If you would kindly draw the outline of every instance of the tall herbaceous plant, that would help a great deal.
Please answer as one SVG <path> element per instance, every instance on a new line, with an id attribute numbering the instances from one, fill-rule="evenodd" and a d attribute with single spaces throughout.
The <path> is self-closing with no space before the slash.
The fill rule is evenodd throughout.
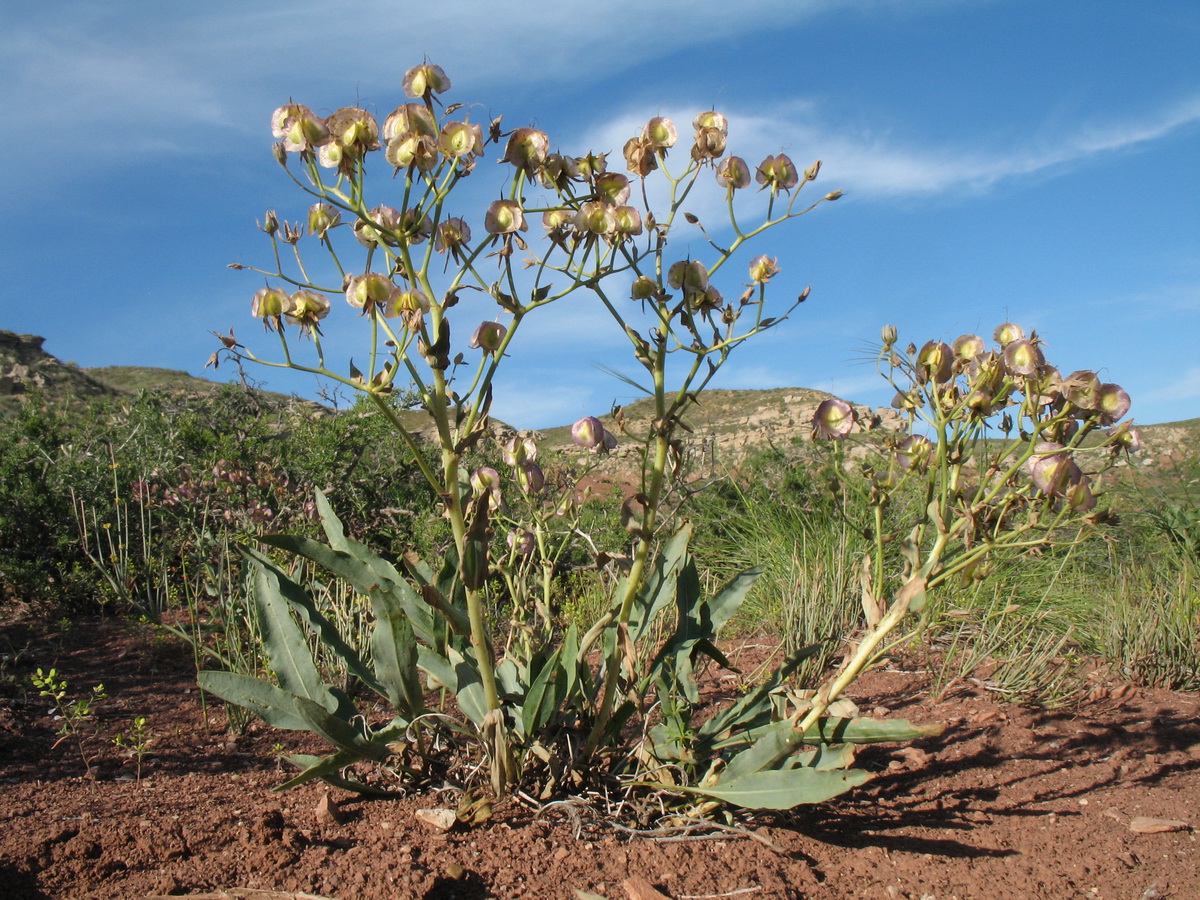
<path id="1" fill-rule="evenodd" d="M 840 193 L 800 200 L 821 164 L 801 170 L 782 153 L 753 164 L 726 152 L 727 120 L 717 111 L 700 112 L 686 130 L 659 116 L 623 145 L 624 172 L 605 154 L 566 155 L 539 129 L 473 122 L 468 108 L 441 102 L 451 83 L 439 67 L 423 63 L 405 74 L 407 101 L 380 123 L 364 109 L 343 107 L 324 119 L 291 102 L 272 117 L 277 162 L 312 202 L 305 221 L 264 220 L 275 259 L 251 305 L 279 348 L 269 361 L 228 333 L 216 355 L 318 374 L 365 395 L 406 445 L 441 506 L 453 538 L 439 559 L 386 560 L 345 534 L 328 497 L 317 495 L 326 541 L 267 535 L 268 552 L 245 549 L 274 680 L 218 671 L 201 673 L 203 687 L 258 714 L 274 727 L 312 731 L 329 743 L 328 756 L 293 756 L 300 770 L 289 786 L 318 778 L 361 793 L 450 782 L 464 790 L 463 817 L 479 816 L 485 794 L 551 798 L 594 791 L 618 802 L 652 797 L 664 813 L 708 812 L 719 805 L 778 809 L 828 799 L 868 780 L 853 764 L 854 744 L 912 739 L 938 730 L 863 718 L 835 701 L 909 611 L 960 533 L 936 537 L 955 514 L 949 485 L 938 485 L 939 516 L 918 535 L 891 608 L 882 553 L 868 562 L 868 635 L 840 675 L 814 694 L 788 691 L 789 676 L 817 648 L 797 647 L 772 674 L 700 717 L 697 672 L 706 659 L 727 666 L 715 638 L 744 600 L 760 570 L 744 571 L 714 593 L 706 592 L 688 548 L 692 526 L 663 514 L 664 497 L 678 471 L 688 411 L 737 346 L 784 321 L 806 294 L 767 304 L 779 259 L 746 251 L 750 244 Z M 607 427 L 590 415 L 574 424 L 573 439 L 596 464 L 619 444 L 640 461 L 640 474 L 620 508 L 628 552 L 598 558 L 613 574 L 607 603 L 586 628 L 556 616 L 560 560 L 586 544 L 578 484 L 548 477 L 534 439 L 494 437 L 488 421 L 498 374 L 508 359 L 538 351 L 520 340 L 526 319 L 562 302 L 605 310 L 643 372 L 635 380 L 655 405 L 650 425 Z M 357 651 L 280 561 L 300 556 L 358 591 L 374 612 L 369 654 Z M 1082 507 L 1062 442 L 1008 458 L 1003 469 L 1015 478 L 1030 462 L 1043 493 Z M 311 640 L 344 659 L 351 681 L 335 687 L 313 662 Z M 355 360 L 327 359 L 323 333 L 335 328 L 360 334 Z M 915 442 L 904 446 L 909 473 L 961 465 Z M 463 181 L 500 174 L 503 181 L 486 206 L 464 199 Z M 729 221 L 712 230 L 689 212 L 708 191 Z M 403 390 L 428 415 L 420 438 L 393 398 Z M 947 402 L 927 359 L 909 364 L 930 397 Z M 468 452 L 495 441 L 502 464 L 469 469 Z M 822 409 L 819 430 L 839 435 L 848 414 L 839 407 Z M 979 487 L 978 501 L 1011 510 L 1019 501 Z M 757 201 L 759 212 L 749 225 L 742 211 Z M 430 434 L 439 453 L 420 452 Z"/>

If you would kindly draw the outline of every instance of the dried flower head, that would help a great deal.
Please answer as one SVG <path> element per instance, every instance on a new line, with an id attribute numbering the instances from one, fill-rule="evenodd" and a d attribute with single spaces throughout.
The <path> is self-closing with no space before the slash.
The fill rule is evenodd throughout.
<path id="1" fill-rule="evenodd" d="M 461 217 L 452 217 L 445 220 L 438 225 L 435 237 L 435 250 L 440 253 L 445 253 L 449 250 L 458 260 L 460 250 L 466 247 L 471 238 L 471 231 L 467 223 Z"/>
<path id="2" fill-rule="evenodd" d="M 673 146 L 677 140 L 677 131 L 672 121 L 665 117 L 654 117 L 643 127 L 641 137 L 649 143 L 651 147 L 657 150 L 665 150 Z"/>
<path id="3" fill-rule="evenodd" d="M 635 176 L 644 178 L 656 169 L 658 165 L 656 148 L 652 142 L 644 137 L 636 137 L 628 140 L 623 147 L 623 154 L 626 161 L 626 170 Z"/>
<path id="4" fill-rule="evenodd" d="M 349 305 L 367 312 L 376 307 L 384 306 L 400 291 L 389 278 L 379 273 L 367 273 L 350 277 L 346 282 L 345 295 Z"/>
<path id="5" fill-rule="evenodd" d="M 257 291 L 252 300 L 252 315 L 263 319 L 264 324 L 270 331 L 280 322 L 280 317 L 286 312 L 290 302 L 290 297 L 286 292 L 277 288 L 266 287 Z"/>
<path id="6" fill-rule="evenodd" d="M 319 331 L 318 324 L 328 313 L 330 309 L 330 302 L 325 295 L 307 290 L 298 290 L 290 296 L 285 315 L 289 321 L 299 326 L 302 333 L 308 333 L 315 330 Z"/>
<path id="7" fill-rule="evenodd" d="M 341 223 L 341 212 L 330 204 L 318 202 L 312 205 L 309 210 L 308 221 L 309 232 L 319 238 L 324 239 L 328 231 Z"/>
<path id="8" fill-rule="evenodd" d="M 943 342 L 929 340 L 921 349 L 916 356 L 917 372 L 918 378 L 922 381 L 932 381 L 941 385 L 950 380 L 955 357 L 952 348 Z"/>
<path id="9" fill-rule="evenodd" d="M 1101 414 L 1102 424 L 1109 425 L 1115 423 L 1129 412 L 1131 401 L 1128 393 L 1118 385 L 1113 383 L 1105 383 L 1100 386 L 1098 397 L 1097 407 Z"/>
<path id="10" fill-rule="evenodd" d="M 1030 376 L 1035 374 L 1045 362 L 1044 355 L 1038 345 L 1030 340 L 1022 338 L 1011 341 L 1004 345 L 1003 352 L 1003 360 L 1005 369 L 1012 375 L 1023 376 Z"/>
<path id="11" fill-rule="evenodd" d="M 398 246 L 398 235 L 402 230 L 402 214 L 397 210 L 389 206 L 381 205 L 370 210 L 367 218 L 360 218 L 353 224 L 353 230 L 360 244 L 368 247 L 378 244 L 385 244 L 391 246 Z"/>

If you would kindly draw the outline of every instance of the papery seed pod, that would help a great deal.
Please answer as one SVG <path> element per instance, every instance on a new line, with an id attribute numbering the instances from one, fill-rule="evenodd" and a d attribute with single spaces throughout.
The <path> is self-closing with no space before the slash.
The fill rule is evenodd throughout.
<path id="1" fill-rule="evenodd" d="M 648 276 L 643 275 L 636 278 L 633 282 L 631 288 L 631 299 L 636 300 L 647 300 L 657 296 L 659 289 L 656 280 Z"/>
<path id="2" fill-rule="evenodd" d="M 654 117 L 642 128 L 642 138 L 646 140 L 656 149 L 665 150 L 673 146 L 677 140 L 677 131 L 672 121 L 665 117 Z"/>
<path id="3" fill-rule="evenodd" d="M 547 134 L 537 129 L 525 127 L 513 131 L 506 146 L 505 154 L 499 161 L 508 163 L 525 172 L 527 176 L 533 177 L 541 167 L 548 154 L 549 142 Z"/>
<path id="4" fill-rule="evenodd" d="M 284 291 L 277 288 L 266 287 L 257 291 L 252 300 L 252 315 L 263 319 L 265 324 L 271 325 L 270 320 L 278 321 L 287 309 L 290 299 L 289 295 Z"/>
<path id="5" fill-rule="evenodd" d="M 444 124 L 440 132 L 438 142 L 438 148 L 447 157 L 456 159 L 469 156 L 479 156 L 483 154 L 484 142 L 480 125 L 461 121 L 452 121 Z"/>
<path id="6" fill-rule="evenodd" d="M 360 244 L 367 247 L 377 244 L 385 244 L 393 247 L 398 246 L 396 233 L 402 230 L 402 214 L 397 210 L 389 206 L 381 205 L 370 210 L 367 218 L 359 218 L 354 222 L 353 231 Z"/>
<path id="7" fill-rule="evenodd" d="M 1119 385 L 1111 383 L 1105 383 L 1100 386 L 1098 397 L 1097 407 L 1101 413 L 1102 422 L 1106 425 L 1112 424 L 1119 420 L 1129 411 L 1131 404 L 1130 397 Z"/>
<path id="8" fill-rule="evenodd" d="M 598 155 L 590 152 L 586 156 L 575 158 L 575 166 L 581 179 L 591 180 L 607 171 L 607 152 Z"/>
<path id="9" fill-rule="evenodd" d="M 952 375 L 954 356 L 952 349 L 943 342 L 929 340 L 921 349 L 916 358 L 918 376 L 921 381 L 932 381 L 939 384 L 949 381 Z"/>
<path id="10" fill-rule="evenodd" d="M 516 468 L 516 478 L 519 486 L 526 495 L 533 495 L 541 492 L 545 483 L 544 471 L 533 460 L 526 460 Z"/>
<path id="11" fill-rule="evenodd" d="M 577 421 L 572 427 L 572 440 L 578 446 L 593 452 L 603 448 L 605 429 L 599 419 L 591 416 L 587 416 Z"/>
<path id="12" fill-rule="evenodd" d="M 289 321 L 299 326 L 305 331 L 310 331 L 317 328 L 317 323 L 327 315 L 330 309 L 330 303 L 327 297 L 322 294 L 306 290 L 298 290 L 289 297 L 288 307 L 285 313 Z"/>
<path id="13" fill-rule="evenodd" d="M 1139 452 L 1141 448 L 1141 439 L 1140 432 L 1137 428 L 1133 427 L 1131 422 L 1125 422 L 1110 431 L 1107 438 L 1117 452 L 1125 452 L 1131 454 Z"/>
<path id="14" fill-rule="evenodd" d="M 329 230 L 341 223 L 341 212 L 335 207 L 327 203 L 318 202 L 312 205 L 309 210 L 308 221 L 308 226 L 310 233 L 319 238 L 323 239 Z"/>
<path id="15" fill-rule="evenodd" d="M 705 290 L 708 286 L 708 275 L 706 267 L 697 260 L 684 260 L 672 264 L 668 271 L 668 284 L 673 288 L 683 290 L 686 295 Z"/>
<path id="16" fill-rule="evenodd" d="M 381 307 L 383 315 L 389 318 L 403 317 L 410 326 L 419 321 L 416 317 L 430 309 L 430 302 L 427 296 L 421 291 L 417 289 L 410 290 L 398 290 Z"/>
<path id="17" fill-rule="evenodd" d="M 952 347 L 957 358 L 965 363 L 973 362 L 984 355 L 986 349 L 983 339 L 977 335 L 965 334 L 955 340 Z"/>
<path id="18" fill-rule="evenodd" d="M 772 194 L 776 194 L 780 191 L 789 191 L 799 183 L 799 174 L 794 164 L 786 154 L 780 154 L 776 156 L 768 155 L 758 167 L 755 177 L 756 181 L 765 188 L 770 190 Z"/>
<path id="19" fill-rule="evenodd" d="M 1097 410 L 1100 398 L 1101 382 L 1096 374 L 1089 370 L 1078 370 L 1064 378 L 1060 389 L 1064 398 L 1080 410 L 1088 411 Z"/>
<path id="20" fill-rule="evenodd" d="M 812 425 L 812 439 L 829 439 L 838 440 L 849 434 L 853 428 L 855 419 L 853 408 L 846 402 L 837 398 L 828 398 L 819 404 L 814 413 Z"/>
<path id="21" fill-rule="evenodd" d="M 575 159 L 559 153 L 548 153 L 537 174 L 538 180 L 545 188 L 560 191 L 564 191 L 571 182 L 581 181 L 581 177 L 578 165 Z"/>
<path id="22" fill-rule="evenodd" d="M 656 148 L 652 142 L 642 137 L 636 137 L 628 140 L 623 147 L 623 155 L 626 161 L 626 168 L 628 172 L 638 177 L 644 178 L 658 167 Z"/>
<path id="23" fill-rule="evenodd" d="M 730 156 L 721 160 L 715 167 L 715 175 L 717 183 L 723 187 L 736 190 L 749 186 L 751 179 L 751 173 L 745 160 L 738 156 Z"/>
<path id="24" fill-rule="evenodd" d="M 1004 367 L 1009 374 L 1017 376 L 1033 376 L 1045 362 L 1044 356 L 1039 346 L 1030 340 L 1024 338 L 1011 341 L 1004 345 L 1003 352 Z"/>
<path id="25" fill-rule="evenodd" d="M 698 131 L 705 128 L 711 128 L 723 135 L 728 135 L 728 123 L 727 119 L 724 115 L 714 111 L 710 110 L 699 113 L 693 120 L 693 126 L 694 130 Z"/>
<path id="26" fill-rule="evenodd" d="M 330 142 L 331 136 L 325 121 L 312 113 L 308 107 L 298 104 L 289 104 L 274 110 L 271 123 L 273 136 L 281 140 L 284 152 L 309 152 Z"/>
<path id="27" fill-rule="evenodd" d="M 1077 484 L 1083 473 L 1061 443 L 1044 441 L 1036 444 L 1034 456 L 1026 463 L 1035 487 L 1043 494 L 1058 496 L 1062 496 L 1070 485 Z"/>
<path id="28" fill-rule="evenodd" d="M 607 235 L 616 232 L 616 218 L 611 207 L 602 201 L 590 201 L 583 204 L 572 221 L 573 227 L 582 234 Z"/>
<path id="29" fill-rule="evenodd" d="M 348 303 L 353 307 L 367 311 L 374 307 L 387 304 L 400 291 L 389 278 L 379 273 L 367 273 L 362 275 L 352 276 L 346 282 L 345 295 Z"/>
<path id="30" fill-rule="evenodd" d="M 535 462 L 538 455 L 537 443 L 530 437 L 522 437 L 514 435 L 500 447 L 503 461 L 509 466 L 518 467 L 527 462 Z"/>
<path id="31" fill-rule="evenodd" d="M 627 176 L 614 172 L 604 172 L 596 175 L 593 181 L 597 199 L 612 206 L 619 206 L 625 204 L 630 196 L 631 190 L 630 182 Z"/>
<path id="32" fill-rule="evenodd" d="M 690 309 L 696 312 L 707 313 L 723 307 L 723 296 L 719 290 L 710 284 L 705 290 L 691 292 L 686 295 Z"/>
<path id="33" fill-rule="evenodd" d="M 502 344 L 507 334 L 507 327 L 500 323 L 493 321 L 485 321 L 478 326 L 470 338 L 468 346 L 473 349 L 482 349 L 485 354 L 494 355 Z"/>
<path id="34" fill-rule="evenodd" d="M 398 229 L 409 245 L 419 245 L 429 238 L 433 230 L 433 222 L 429 215 L 418 209 L 408 209 L 401 215 Z"/>
<path id="35" fill-rule="evenodd" d="M 922 472 L 926 470 L 933 454 L 934 444 L 925 437 L 920 435 L 910 435 L 897 446 L 896 462 L 901 468 Z"/>
<path id="36" fill-rule="evenodd" d="M 485 230 L 492 235 L 513 234 L 519 231 L 527 230 L 527 225 L 525 221 L 523 211 L 517 201 L 507 200 L 497 200 L 490 205 L 485 216 Z"/>
<path id="37" fill-rule="evenodd" d="M 423 103 L 409 103 L 396 108 L 385 120 L 382 133 L 383 140 L 389 143 L 402 135 L 411 134 L 420 137 L 434 138 L 439 134 L 431 111 Z"/>
<path id="38" fill-rule="evenodd" d="M 408 70 L 405 74 L 402 85 L 407 96 L 425 98 L 435 93 L 440 94 L 448 90 L 451 86 L 451 81 L 439 66 L 424 63 Z"/>
<path id="39" fill-rule="evenodd" d="M 1004 323 L 996 328 L 993 335 L 994 340 L 1003 347 L 1014 341 L 1023 339 L 1025 337 L 1023 329 L 1020 326 L 1013 323 Z"/>
<path id="40" fill-rule="evenodd" d="M 536 550 L 537 546 L 536 536 L 531 531 L 524 529 L 515 529 L 509 533 L 506 539 L 509 547 L 517 554 L 523 556 L 529 556 Z"/>
<path id="41" fill-rule="evenodd" d="M 368 151 L 376 150 L 381 147 L 378 125 L 374 117 L 362 109 L 355 107 L 347 107 L 336 110 L 326 121 L 332 141 L 357 157 Z"/>
<path id="42" fill-rule="evenodd" d="M 399 169 L 413 168 L 422 172 L 431 172 L 437 163 L 438 146 L 434 138 L 412 133 L 405 133 L 392 138 L 386 145 L 385 157 L 389 163 Z"/>
<path id="43" fill-rule="evenodd" d="M 470 477 L 471 486 L 477 496 L 488 495 L 488 507 L 493 510 L 499 508 L 502 502 L 501 487 L 501 480 L 499 474 L 493 467 L 481 467 L 474 470 Z"/>
<path id="44" fill-rule="evenodd" d="M 458 217 L 452 217 L 445 220 L 438 225 L 434 244 L 436 252 L 443 253 L 465 247 L 471 239 L 471 230 L 465 221 Z"/>
<path id="45" fill-rule="evenodd" d="M 704 127 L 696 130 L 691 155 L 692 159 L 699 162 L 717 159 L 723 155 L 726 147 L 726 134 L 722 131 L 715 127 Z"/>
<path id="46" fill-rule="evenodd" d="M 563 230 L 570 226 L 577 212 L 568 208 L 558 208 L 545 211 L 542 218 L 543 226 L 547 233 L 550 233 Z"/>
<path id="47" fill-rule="evenodd" d="M 643 230 L 640 212 L 634 206 L 620 206 L 613 209 L 613 215 L 616 223 L 615 230 L 618 235 L 626 238 L 640 235 Z"/>
<path id="48" fill-rule="evenodd" d="M 751 284 L 766 284 L 779 272 L 778 259 L 762 255 L 752 260 L 749 264 L 749 276 Z"/>

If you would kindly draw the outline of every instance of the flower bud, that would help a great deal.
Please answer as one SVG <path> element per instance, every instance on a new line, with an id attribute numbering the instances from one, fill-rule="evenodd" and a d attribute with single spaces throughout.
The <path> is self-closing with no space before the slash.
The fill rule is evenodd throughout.
<path id="1" fill-rule="evenodd" d="M 890 351 L 894 346 L 898 338 L 898 330 L 896 326 L 892 325 L 886 325 L 881 328 L 881 341 L 884 351 Z"/>
<path id="2" fill-rule="evenodd" d="M 273 235 L 279 231 L 279 221 L 275 210 L 268 210 L 264 215 L 264 219 L 263 223 L 258 225 L 260 230 L 269 235 Z"/>
<path id="3" fill-rule="evenodd" d="M 494 355 L 502 344 L 507 334 L 507 328 L 503 324 L 493 321 L 485 321 L 478 326 L 470 338 L 468 346 L 473 349 L 482 349 L 485 354 Z"/>

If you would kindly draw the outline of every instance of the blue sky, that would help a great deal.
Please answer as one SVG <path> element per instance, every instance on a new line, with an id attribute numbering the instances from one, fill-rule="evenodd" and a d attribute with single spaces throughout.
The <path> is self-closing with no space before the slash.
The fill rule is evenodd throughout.
<path id="1" fill-rule="evenodd" d="M 741 0 L 558 2 L 235 2 L 63 1 L 4 5 L 0 19 L 0 112 L 8 124 L 5 187 L 0 203 L 0 329 L 45 335 L 47 351 L 85 366 L 150 364 L 203 374 L 215 331 L 233 328 L 251 347 L 270 348 L 248 306 L 262 278 L 225 268 L 229 262 L 267 263 L 270 249 L 254 224 L 268 207 L 298 219 L 308 204 L 271 159 L 270 113 L 291 97 L 321 113 L 359 103 L 382 117 L 403 101 L 402 74 L 425 56 L 455 82 L 447 100 L 474 104 L 478 122 L 503 112 L 505 126 L 535 125 L 564 153 L 616 150 L 652 115 L 671 115 L 685 134 L 694 112 L 714 107 L 730 118 L 730 149 L 755 164 L 767 153 L 788 152 L 801 167 L 824 160 L 817 188 L 846 196 L 768 235 L 754 249 L 778 257 L 783 272 L 772 286 L 780 303 L 811 283 L 812 297 L 789 321 L 733 357 L 717 384 L 727 387 L 811 386 L 878 406 L 891 397 L 862 355 L 886 322 L 898 325 L 903 342 L 990 332 L 1007 319 L 1038 330 L 1062 372 L 1091 367 L 1130 391 L 1135 419 L 1148 423 L 1200 416 L 1200 6 L 1192 0 L 1141 4 L 1097 0 Z M 561 424 L 633 398 L 630 390 L 595 365 L 630 370 L 623 337 L 582 295 L 524 326 L 493 413 L 523 428 Z M 330 360 L 364 355 L 358 321 L 343 303 L 326 322 Z M 493 146 L 473 177 L 482 196 L 495 196 L 502 179 Z M 259 371 L 270 387 L 315 395 L 313 379 Z"/>

